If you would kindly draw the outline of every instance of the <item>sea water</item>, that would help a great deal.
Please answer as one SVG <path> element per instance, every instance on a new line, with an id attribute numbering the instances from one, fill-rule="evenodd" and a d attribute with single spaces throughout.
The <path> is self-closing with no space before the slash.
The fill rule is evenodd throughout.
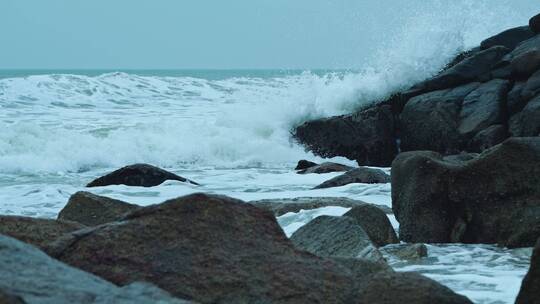
<path id="1" fill-rule="evenodd" d="M 510 27 L 525 24 L 528 16 L 518 16 L 501 7 L 496 11 L 484 1 L 469 5 L 458 9 L 427 9 L 404 17 L 404 27 L 382 33 L 379 51 L 363 66 L 354 69 L 329 71 L 249 70 L 105 71 L 70 70 L 0 71 L 0 214 L 55 218 L 73 193 L 84 190 L 145 206 L 194 192 L 219 193 L 247 201 L 261 199 L 328 196 L 357 199 L 376 204 L 391 206 L 391 188 L 389 184 L 376 185 L 354 184 L 336 188 L 311 190 L 316 185 L 339 174 L 299 175 L 292 170 L 298 160 L 325 161 L 307 152 L 290 137 L 294 127 L 306 120 L 351 112 L 364 105 L 382 100 L 392 94 L 436 73 L 458 53 L 476 45 L 484 38 Z M 408 262 L 389 259 L 390 264 L 400 271 L 419 271 L 480 303 L 513 303 L 529 262 L 531 249 L 510 250 L 484 245 L 429 245 L 429 258 Z M 200 187 L 172 181 L 150 188 L 112 186 L 88 189 L 83 187 L 93 179 L 125 165 L 142 162 L 153 164 L 198 182 Z M 317 216 L 325 214 L 342 215 L 348 208 L 331 207 L 283 215 L 278 220 L 288 235 Z M 331 160 L 351 165 L 355 163 L 342 157 Z M 392 223 L 398 228 L 398 222 L 391 216 Z"/>

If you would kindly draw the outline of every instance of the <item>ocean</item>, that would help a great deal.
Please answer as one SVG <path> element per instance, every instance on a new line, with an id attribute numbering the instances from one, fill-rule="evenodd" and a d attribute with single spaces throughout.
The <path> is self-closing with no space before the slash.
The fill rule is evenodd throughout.
<path id="1" fill-rule="evenodd" d="M 458 53 L 478 44 L 482 39 L 509 27 L 523 24 L 528 16 L 488 15 L 479 23 L 476 15 L 446 12 L 444 16 L 433 14 L 412 17 L 410 26 L 381 44 L 381 51 L 370 58 L 365 65 L 348 70 L 6 70 L 0 71 L 0 214 L 55 218 L 73 193 L 83 190 L 145 206 L 194 192 L 219 193 L 247 201 L 260 199 L 327 196 L 359 199 L 371 203 L 391 206 L 391 185 L 354 184 L 330 189 L 311 190 L 314 186 L 338 174 L 298 175 L 293 170 L 297 160 L 328 161 L 311 154 L 293 140 L 291 133 L 295 126 L 309 119 L 349 113 L 367 104 L 382 100 L 392 94 L 436 73 Z M 531 249 L 510 250 L 487 245 L 429 244 L 429 258 L 414 262 L 390 260 L 390 264 L 398 271 L 418 271 L 469 297 L 476 303 L 513 303 L 529 264 Z M 114 186 L 86 189 L 84 184 L 124 165 L 149 162 L 202 184 L 197 186 L 170 181 L 153 188 Z M 349 209 L 335 207 L 283 215 L 278 220 L 288 235 L 319 214 L 341 215 Z M 355 165 L 351 160 L 335 157 L 332 161 Z M 464 22 L 439 22 L 459 16 Z M 391 218 L 395 227 L 400 228 L 395 219 Z"/>

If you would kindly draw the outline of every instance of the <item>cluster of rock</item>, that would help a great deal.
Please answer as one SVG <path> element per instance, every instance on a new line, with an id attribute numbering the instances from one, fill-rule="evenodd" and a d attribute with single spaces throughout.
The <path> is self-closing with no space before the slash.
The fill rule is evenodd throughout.
<path id="1" fill-rule="evenodd" d="M 295 138 L 315 153 L 325 157 L 343 156 L 356 161 L 361 165 L 389 166 L 400 151 L 431 150 L 447 155 L 463 152 L 480 152 L 503 141 L 509 137 L 527 137 L 540 135 L 540 37 L 534 17 L 527 26 L 510 29 L 485 40 L 480 46 L 460 55 L 439 74 L 395 95 L 388 99 L 352 114 L 309 121 L 297 127 L 294 131 Z"/>

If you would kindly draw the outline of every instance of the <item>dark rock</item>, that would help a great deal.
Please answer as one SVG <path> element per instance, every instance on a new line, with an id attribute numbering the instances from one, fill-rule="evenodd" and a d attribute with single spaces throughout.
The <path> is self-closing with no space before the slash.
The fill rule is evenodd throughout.
<path id="1" fill-rule="evenodd" d="M 356 220 L 350 217 L 320 216 L 298 229 L 291 237 L 291 240 L 297 248 L 305 250 L 318 256 L 327 257 L 361 258 L 373 261 L 383 261 L 382 256 L 374 245 L 365 231 L 358 224 Z"/>
<path id="2" fill-rule="evenodd" d="M 257 207 L 270 211 L 277 217 L 290 212 L 298 212 L 302 210 L 308 210 L 332 206 L 351 208 L 368 204 L 367 202 L 341 197 L 300 197 L 302 198 L 282 199 L 268 199 L 248 202 Z M 382 205 L 375 205 L 369 204 L 379 209 L 387 214 L 392 213 L 391 209 Z"/>
<path id="3" fill-rule="evenodd" d="M 125 185 L 130 186 L 151 187 L 159 185 L 167 180 L 175 180 L 196 185 L 199 185 L 192 181 L 154 166 L 146 164 L 135 164 L 133 165 L 127 166 L 110 173 L 93 181 L 86 186 L 89 187 L 98 187 L 112 185 Z"/>
<path id="4" fill-rule="evenodd" d="M 508 131 L 504 125 L 499 125 L 495 124 L 477 133 L 470 142 L 468 150 L 470 151 L 481 152 L 485 150 L 502 142 L 509 137 Z"/>
<path id="5" fill-rule="evenodd" d="M 506 96 L 509 89 L 509 81 L 496 79 L 483 84 L 466 96 L 463 101 L 460 113 L 458 130 L 462 134 L 469 137 L 494 124 L 499 124 L 503 122 L 503 110 L 505 106 Z"/>
<path id="6" fill-rule="evenodd" d="M 377 105 L 367 109 L 353 114 L 315 120 L 307 122 L 297 127 L 294 133 L 295 138 L 316 154 L 325 157 L 343 156 L 357 161 L 359 165 L 380 166 L 389 166 L 397 153 L 397 145 L 394 136 L 394 121 L 391 106 L 387 105 Z"/>
<path id="7" fill-rule="evenodd" d="M 450 154 L 459 153 L 463 144 L 462 136 L 458 131 L 458 127 L 461 104 L 466 96 L 480 86 L 479 82 L 451 89 L 431 92 L 412 98 L 406 105 L 401 116 L 401 151 L 426 150 L 438 151 L 444 154 Z"/>
<path id="8" fill-rule="evenodd" d="M 507 99 L 507 111 L 509 115 L 511 115 L 520 112 L 524 107 L 527 103 L 527 100 L 522 99 L 521 97 L 521 93 L 525 85 L 525 82 L 518 82 L 516 83 L 515 83 L 512 89 L 508 94 Z"/>
<path id="9" fill-rule="evenodd" d="M 379 273 L 393 272 L 393 269 L 384 261 L 372 261 L 363 259 L 351 258 L 331 258 L 331 260 L 344 267 L 344 271 L 351 272 L 353 280 L 353 284 L 352 289 L 356 291 L 361 290 L 368 284 L 372 277 Z"/>
<path id="10" fill-rule="evenodd" d="M 533 49 L 522 53 L 513 58 L 510 63 L 511 74 L 517 78 L 524 78 L 528 77 L 540 68 L 540 49 Z"/>
<path id="11" fill-rule="evenodd" d="M 42 248 L 59 237 L 66 233 L 84 228 L 85 226 L 78 223 L 66 221 L 58 221 L 47 219 L 43 219 L 15 216 L 0 216 L 0 234 L 1 234 L 15 238 L 23 242 L 28 243 L 37 247 Z"/>
<path id="12" fill-rule="evenodd" d="M 508 48 L 501 46 L 495 46 L 479 52 L 465 59 L 451 68 L 441 73 L 436 76 L 414 86 L 412 87 L 426 92 L 451 88 L 468 83 L 478 81 L 484 81 L 489 80 L 491 71 L 510 50 Z"/>
<path id="13" fill-rule="evenodd" d="M 503 46 L 509 49 L 513 49 L 520 43 L 531 38 L 535 35 L 528 26 L 523 26 L 510 29 L 504 31 L 481 42 L 480 46 L 482 50 L 488 49 L 495 46 Z"/>
<path id="14" fill-rule="evenodd" d="M 324 162 L 326 163 L 319 164 L 297 172 L 299 174 L 322 174 L 336 172 L 345 172 L 350 170 L 353 169 L 352 167 L 336 163 L 328 162 Z"/>
<path id="15" fill-rule="evenodd" d="M 529 101 L 525 107 L 521 112 L 516 114 L 512 116 L 509 122 L 509 127 L 510 133 L 514 136 L 540 136 L 540 95 L 535 98 Z"/>
<path id="16" fill-rule="evenodd" d="M 451 163 L 462 164 L 463 162 L 467 162 L 477 158 L 480 154 L 476 153 L 472 153 L 462 152 L 463 153 L 452 155 L 445 156 L 444 155 L 443 160 Z"/>
<path id="17" fill-rule="evenodd" d="M 333 178 L 315 187 L 314 189 L 321 189 L 325 188 L 338 187 L 353 183 L 365 183 L 369 184 L 380 183 L 390 183 L 390 176 L 383 171 L 382 170 L 364 167 L 355 169 L 351 170 L 342 175 Z"/>
<path id="18" fill-rule="evenodd" d="M 513 50 L 508 54 L 504 56 L 502 62 L 510 62 L 514 59 L 526 53 L 531 51 L 540 49 L 540 35 L 536 35 L 536 36 L 524 41 L 521 43 Z"/>
<path id="19" fill-rule="evenodd" d="M 540 69 L 539 71 L 533 74 L 527 81 L 521 92 L 521 96 L 522 100 L 527 100 L 527 101 L 540 94 Z"/>
<path id="20" fill-rule="evenodd" d="M 393 209 L 400 224 L 400 239 L 407 242 L 444 243 L 456 242 L 467 243 L 496 243 L 510 247 L 523 247 L 532 246 L 540 234 L 540 147 L 540 137 L 510 138 L 501 144 L 483 152 L 475 159 L 461 163 L 444 161 L 440 154 L 426 151 L 409 152 L 400 154 L 393 163 L 392 172 L 392 195 Z"/>
<path id="21" fill-rule="evenodd" d="M 17 298 L 21 298 L 28 303 L 53 303 L 57 304 L 88 303 L 102 304 L 111 303 L 123 303 L 146 304 L 157 303 L 186 304 L 191 302 L 183 301 L 173 298 L 163 291 L 151 285 L 139 283 L 120 288 L 108 282 L 93 275 L 71 267 L 51 258 L 33 246 L 20 242 L 12 238 L 0 235 L 0 289 L 4 293 Z"/>
<path id="22" fill-rule="evenodd" d="M 521 289 L 516 300 L 516 304 L 540 304 L 540 238 L 535 246 L 531 260 L 530 268 L 522 283 Z"/>
<path id="23" fill-rule="evenodd" d="M 441 72 L 442 73 L 458 64 L 464 60 L 476 54 L 481 51 L 480 47 L 475 47 L 475 48 L 465 51 L 459 54 L 442 69 Z"/>
<path id="24" fill-rule="evenodd" d="M 300 160 L 297 165 L 295 169 L 296 170 L 304 170 L 318 165 L 319 164 L 310 161 L 304 160 Z"/>
<path id="25" fill-rule="evenodd" d="M 71 196 L 67 204 L 60 212 L 58 216 L 58 220 L 64 220 L 76 222 L 89 226 L 95 226 L 118 220 L 125 214 L 141 207 L 127 203 L 122 201 L 100 196 L 87 192 L 80 191 Z"/>
<path id="26" fill-rule="evenodd" d="M 375 246 L 379 247 L 400 242 L 386 214 L 378 208 L 372 205 L 366 204 L 366 205 L 355 207 L 343 215 L 356 219 L 357 224 L 361 226 Z"/>
<path id="27" fill-rule="evenodd" d="M 24 304 L 26 303 L 21 297 L 13 295 L 4 291 L 0 290 L 0 304 Z"/>
<path id="28" fill-rule="evenodd" d="M 529 20 L 529 26 L 532 31 L 537 34 L 540 34 L 540 14 L 536 15 Z"/>
<path id="29" fill-rule="evenodd" d="M 470 300 L 463 296 L 456 294 L 448 288 L 432 280 L 415 273 L 407 272 L 380 272 L 374 276 L 362 290 L 357 303 L 364 304 L 394 304 L 398 303 L 417 304 L 431 304 L 435 303 L 440 304 L 473 304 Z"/>
<path id="30" fill-rule="evenodd" d="M 296 249 L 287 238 L 271 213 L 241 201 L 221 196 L 194 194 L 155 205 L 142 208 L 129 214 L 119 222 L 106 224 L 69 235 L 52 244 L 48 251 L 52 256 L 71 265 L 93 273 L 119 285 L 124 285 L 136 281 L 151 282 L 176 296 L 206 303 L 347 303 L 353 283 L 350 274 L 333 262 Z"/>
<path id="31" fill-rule="evenodd" d="M 380 248 L 381 253 L 385 256 L 390 256 L 397 259 L 402 260 L 414 260 L 423 258 L 428 256 L 428 250 L 426 244 L 417 243 L 419 244 L 391 244 Z"/>

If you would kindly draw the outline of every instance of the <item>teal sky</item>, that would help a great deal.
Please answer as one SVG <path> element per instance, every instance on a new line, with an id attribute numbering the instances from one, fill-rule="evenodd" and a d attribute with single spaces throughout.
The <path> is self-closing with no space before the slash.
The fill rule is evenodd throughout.
<path id="1" fill-rule="evenodd" d="M 354 68 L 360 65 L 381 46 L 381 42 L 402 26 L 407 13 L 429 14 L 436 2 L 439 8 L 467 1 L 391 0 L 141 0 L 0 0 L 0 68 L 54 69 L 67 68 L 121 69 L 228 68 Z M 540 11 L 540 0 L 486 1 L 478 2 L 493 3 L 501 12 L 519 15 L 518 23 Z M 508 12 L 500 9 L 508 4 Z"/>

